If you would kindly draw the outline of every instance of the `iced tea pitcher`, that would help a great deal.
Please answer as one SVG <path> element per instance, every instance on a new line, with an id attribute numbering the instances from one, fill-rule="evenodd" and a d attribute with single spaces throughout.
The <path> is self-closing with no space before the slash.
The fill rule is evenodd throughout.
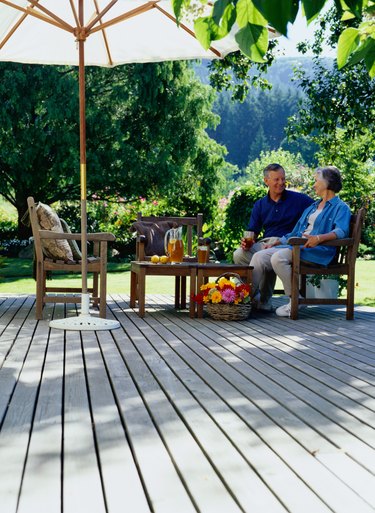
<path id="1" fill-rule="evenodd" d="M 184 250 L 182 236 L 182 226 L 177 228 L 173 228 L 167 231 L 164 238 L 165 252 L 169 257 L 171 263 L 181 263 L 183 260 Z"/>

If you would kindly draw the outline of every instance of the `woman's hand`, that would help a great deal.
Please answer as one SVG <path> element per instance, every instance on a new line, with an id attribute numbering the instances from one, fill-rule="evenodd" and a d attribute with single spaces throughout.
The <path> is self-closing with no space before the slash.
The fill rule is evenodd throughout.
<path id="1" fill-rule="evenodd" d="M 321 240 L 320 235 L 305 235 L 303 236 L 307 238 L 307 240 L 304 246 L 302 247 L 307 248 L 311 248 L 315 247 L 320 244 Z"/>

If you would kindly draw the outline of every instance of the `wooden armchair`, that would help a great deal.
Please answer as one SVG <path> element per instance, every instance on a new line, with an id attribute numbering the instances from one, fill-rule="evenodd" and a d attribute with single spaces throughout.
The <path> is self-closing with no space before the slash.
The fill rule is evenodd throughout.
<path id="1" fill-rule="evenodd" d="M 35 203 L 33 197 L 29 197 L 27 201 L 31 226 L 34 242 L 36 274 L 36 319 L 42 319 L 42 311 L 44 304 L 49 302 L 80 303 L 82 297 L 76 294 L 83 292 L 81 287 L 63 287 L 51 286 L 47 287 L 46 282 L 48 273 L 53 271 L 80 272 L 81 268 L 80 252 L 76 242 L 81 239 L 81 234 L 77 233 L 73 234 L 64 232 L 60 221 L 56 213 L 46 205 Z M 99 306 L 100 317 L 106 318 L 106 283 L 107 261 L 107 243 L 115 240 L 115 236 L 110 233 L 90 233 L 87 237 L 88 241 L 93 243 L 93 256 L 88 258 L 88 273 L 93 273 L 93 286 L 87 290 L 92 294 L 91 299 L 95 306 Z M 64 295 L 56 295 L 56 293 L 64 293 Z M 51 291 L 55 295 L 48 295 Z"/>
<path id="2" fill-rule="evenodd" d="M 342 304 L 346 305 L 346 319 L 351 320 L 354 315 L 355 268 L 358 248 L 360 242 L 361 234 L 365 213 L 365 209 L 361 208 L 356 214 L 351 217 L 349 238 L 332 240 L 321 244 L 337 247 L 337 255 L 334 262 L 325 267 L 307 263 L 300 260 L 300 249 L 306 240 L 295 237 L 288 240 L 288 244 L 292 245 L 292 284 L 291 307 L 291 319 L 295 320 L 298 319 L 298 306 L 306 304 Z M 346 298 L 328 298 L 326 299 L 306 298 L 306 275 L 347 275 Z M 300 294 L 305 297 L 300 298 Z"/>

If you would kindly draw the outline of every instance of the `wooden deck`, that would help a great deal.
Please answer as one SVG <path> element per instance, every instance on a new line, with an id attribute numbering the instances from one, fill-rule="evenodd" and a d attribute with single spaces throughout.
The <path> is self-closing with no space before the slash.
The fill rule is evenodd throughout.
<path id="1" fill-rule="evenodd" d="M 375 511 L 375 309 L 357 308 L 354 321 L 346 321 L 343 311 L 327 307 L 308 307 L 298 321 L 262 314 L 243 322 L 217 322 L 208 318 L 191 320 L 187 311 L 175 312 L 171 307 L 174 298 L 165 296 L 147 296 L 146 316 L 141 320 L 130 307 L 128 296 L 111 296 L 108 315 L 118 319 L 123 327 L 115 331 L 69 332 L 49 329 L 48 322 L 34 320 L 34 296 L 0 297 L 0 513 L 235 513 L 239 512 L 260 513 L 362 513 Z M 47 305 L 44 317 L 75 315 L 75 305 Z"/>

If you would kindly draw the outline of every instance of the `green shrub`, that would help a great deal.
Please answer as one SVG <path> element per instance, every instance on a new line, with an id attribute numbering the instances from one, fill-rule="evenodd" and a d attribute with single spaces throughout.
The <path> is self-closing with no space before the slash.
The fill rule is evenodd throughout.
<path id="1" fill-rule="evenodd" d="M 265 186 L 260 187 L 252 185 L 245 185 L 234 191 L 225 210 L 225 220 L 222 227 L 220 237 L 227 260 L 231 260 L 233 251 L 239 244 L 243 232 L 247 225 L 250 218 L 251 212 L 255 202 L 266 194 L 267 190 Z"/>

